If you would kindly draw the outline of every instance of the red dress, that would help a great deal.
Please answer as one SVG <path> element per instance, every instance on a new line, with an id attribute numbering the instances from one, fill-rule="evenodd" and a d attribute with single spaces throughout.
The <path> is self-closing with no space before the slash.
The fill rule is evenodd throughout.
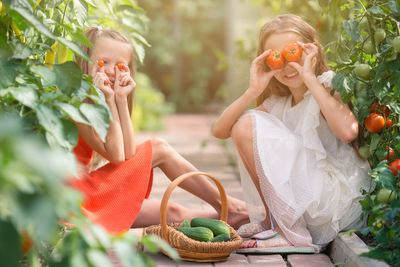
<path id="1" fill-rule="evenodd" d="M 151 190 L 153 178 L 153 171 L 151 167 L 152 155 L 152 147 L 150 141 L 138 145 L 134 157 L 120 164 L 108 164 L 90 173 L 88 165 L 90 163 L 93 152 L 92 148 L 79 136 L 77 145 L 73 151 L 79 163 L 85 166 L 86 172 L 78 179 L 74 178 L 70 182 L 71 185 L 83 193 L 85 198 L 82 207 L 83 213 L 95 223 L 104 227 L 108 232 L 117 234 L 129 230 L 136 218 L 139 212 L 144 199 L 149 197 Z"/>

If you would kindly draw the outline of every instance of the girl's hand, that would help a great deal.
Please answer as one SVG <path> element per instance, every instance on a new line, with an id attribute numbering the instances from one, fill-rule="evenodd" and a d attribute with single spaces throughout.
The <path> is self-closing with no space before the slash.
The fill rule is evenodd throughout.
<path id="1" fill-rule="evenodd" d="M 268 72 L 265 71 L 265 67 L 266 57 L 271 53 L 271 49 L 269 49 L 263 52 L 263 53 L 253 60 L 250 70 L 250 78 L 249 87 L 248 91 L 252 93 L 253 94 L 255 98 L 259 96 L 264 91 L 274 74 L 281 70 L 272 70 Z"/>
<path id="2" fill-rule="evenodd" d="M 115 68 L 116 77 L 115 79 L 114 86 L 114 90 L 117 95 L 118 96 L 122 97 L 126 97 L 135 89 L 136 85 L 130 74 L 129 66 L 123 65 L 121 71 L 117 65 L 113 68 Z"/>
<path id="3" fill-rule="evenodd" d="M 100 66 L 97 66 L 95 71 L 97 72 L 93 75 L 93 84 L 102 91 L 106 98 L 112 97 L 114 96 L 114 92 L 112 88 L 111 87 L 111 82 L 107 76 L 104 71 L 104 66 L 98 67 Z"/>
<path id="4" fill-rule="evenodd" d="M 303 81 L 307 81 L 308 80 L 316 77 L 315 72 L 315 68 L 317 60 L 318 48 L 315 44 L 311 43 L 303 44 L 305 43 L 297 42 L 303 49 L 303 53 L 304 52 L 306 56 L 305 57 L 303 66 L 302 66 L 296 62 L 289 62 L 288 64 L 294 68 L 298 71 Z"/>

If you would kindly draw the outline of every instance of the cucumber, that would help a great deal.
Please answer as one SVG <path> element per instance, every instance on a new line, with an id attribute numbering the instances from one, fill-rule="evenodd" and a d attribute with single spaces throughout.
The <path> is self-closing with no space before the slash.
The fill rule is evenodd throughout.
<path id="1" fill-rule="evenodd" d="M 182 227 L 192 227 L 190 225 L 190 221 L 186 219 L 182 222 Z"/>
<path id="2" fill-rule="evenodd" d="M 209 229 L 205 227 L 179 227 L 178 230 L 190 238 L 191 238 L 198 241 L 208 241 L 213 238 L 213 232 Z"/>
<path id="3" fill-rule="evenodd" d="M 209 240 L 209 242 L 223 242 L 230 241 L 230 235 L 226 234 L 220 234 Z"/>
<path id="4" fill-rule="evenodd" d="M 230 235 L 230 228 L 223 222 L 218 220 L 207 218 L 193 218 L 191 221 L 191 226 L 194 227 L 199 227 L 199 226 L 208 228 L 213 232 L 214 236 L 216 236 L 222 234 L 226 234 Z"/>

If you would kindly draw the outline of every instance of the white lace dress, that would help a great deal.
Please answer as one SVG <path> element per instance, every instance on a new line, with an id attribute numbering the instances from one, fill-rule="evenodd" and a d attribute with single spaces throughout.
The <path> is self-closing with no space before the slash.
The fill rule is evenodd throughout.
<path id="1" fill-rule="evenodd" d="M 247 111 L 243 116 L 251 116 L 253 128 L 253 144 L 256 169 L 262 192 L 274 220 L 284 232 L 288 240 L 294 245 L 313 245 L 317 251 L 334 239 L 338 232 L 344 229 L 356 226 L 359 221 L 361 210 L 359 202 L 361 198 L 361 188 L 368 190 L 370 185 L 370 180 L 368 176 L 369 166 L 367 162 L 358 158 L 351 146 L 341 141 L 332 131 L 326 121 L 322 117 L 319 106 L 309 91 L 306 91 L 303 101 L 292 107 L 292 96 L 284 97 L 273 96 L 265 100 L 263 104 L 267 112 L 256 110 Z M 242 183 L 251 221 L 262 221 L 265 217 L 265 212 L 260 198 L 249 175 L 240 158 L 238 156 Z M 319 81 L 328 87 L 334 74 L 331 70 L 318 77 Z"/>

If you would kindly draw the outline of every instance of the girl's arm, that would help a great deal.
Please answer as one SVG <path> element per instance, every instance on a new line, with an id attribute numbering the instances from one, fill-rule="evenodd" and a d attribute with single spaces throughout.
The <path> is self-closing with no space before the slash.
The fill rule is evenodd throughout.
<path id="1" fill-rule="evenodd" d="M 93 84 L 103 92 L 105 96 L 105 100 L 109 107 L 112 115 L 112 120 L 110 123 L 105 142 L 103 142 L 94 129 L 88 125 L 80 123 L 76 123 L 79 135 L 81 136 L 90 147 L 111 162 L 117 164 L 125 161 L 123 136 L 120 123 L 120 118 L 115 99 L 115 94 L 110 86 L 110 82 L 105 73 L 104 72 L 104 67 L 101 67 L 94 76 Z"/>
<path id="2" fill-rule="evenodd" d="M 261 55 L 254 59 L 251 65 L 250 73 L 250 77 L 249 88 L 235 101 L 224 111 L 214 124 L 213 129 L 213 136 L 220 139 L 226 139 L 230 137 L 232 128 L 238 119 L 252 102 L 264 91 L 270 80 L 277 71 L 278 70 L 273 70 L 265 73 L 264 63 L 266 58 L 271 50 L 266 50 Z"/>
<path id="3" fill-rule="evenodd" d="M 135 155 L 136 151 L 136 142 L 135 138 L 134 131 L 128 106 L 128 95 L 133 92 L 136 85 L 130 74 L 130 70 L 127 66 L 123 65 L 122 71 L 116 65 L 115 67 L 116 77 L 114 85 L 115 96 L 116 98 L 116 103 L 118 110 L 121 126 L 123 137 L 124 148 L 125 154 L 125 159 L 128 159 Z"/>
<path id="4" fill-rule="evenodd" d="M 304 83 L 310 91 L 318 104 L 322 113 L 328 124 L 337 137 L 341 139 L 344 142 L 348 143 L 354 140 L 358 134 L 358 121 L 347 105 L 343 103 L 340 97 L 336 92 L 334 96 L 330 95 L 329 90 L 322 85 L 317 79 L 315 73 L 315 62 L 318 49 L 316 45 L 310 43 L 306 44 L 299 43 L 303 48 L 306 55 L 303 66 L 301 66 L 297 63 L 291 61 L 289 64 L 297 69 L 303 79 Z"/>

